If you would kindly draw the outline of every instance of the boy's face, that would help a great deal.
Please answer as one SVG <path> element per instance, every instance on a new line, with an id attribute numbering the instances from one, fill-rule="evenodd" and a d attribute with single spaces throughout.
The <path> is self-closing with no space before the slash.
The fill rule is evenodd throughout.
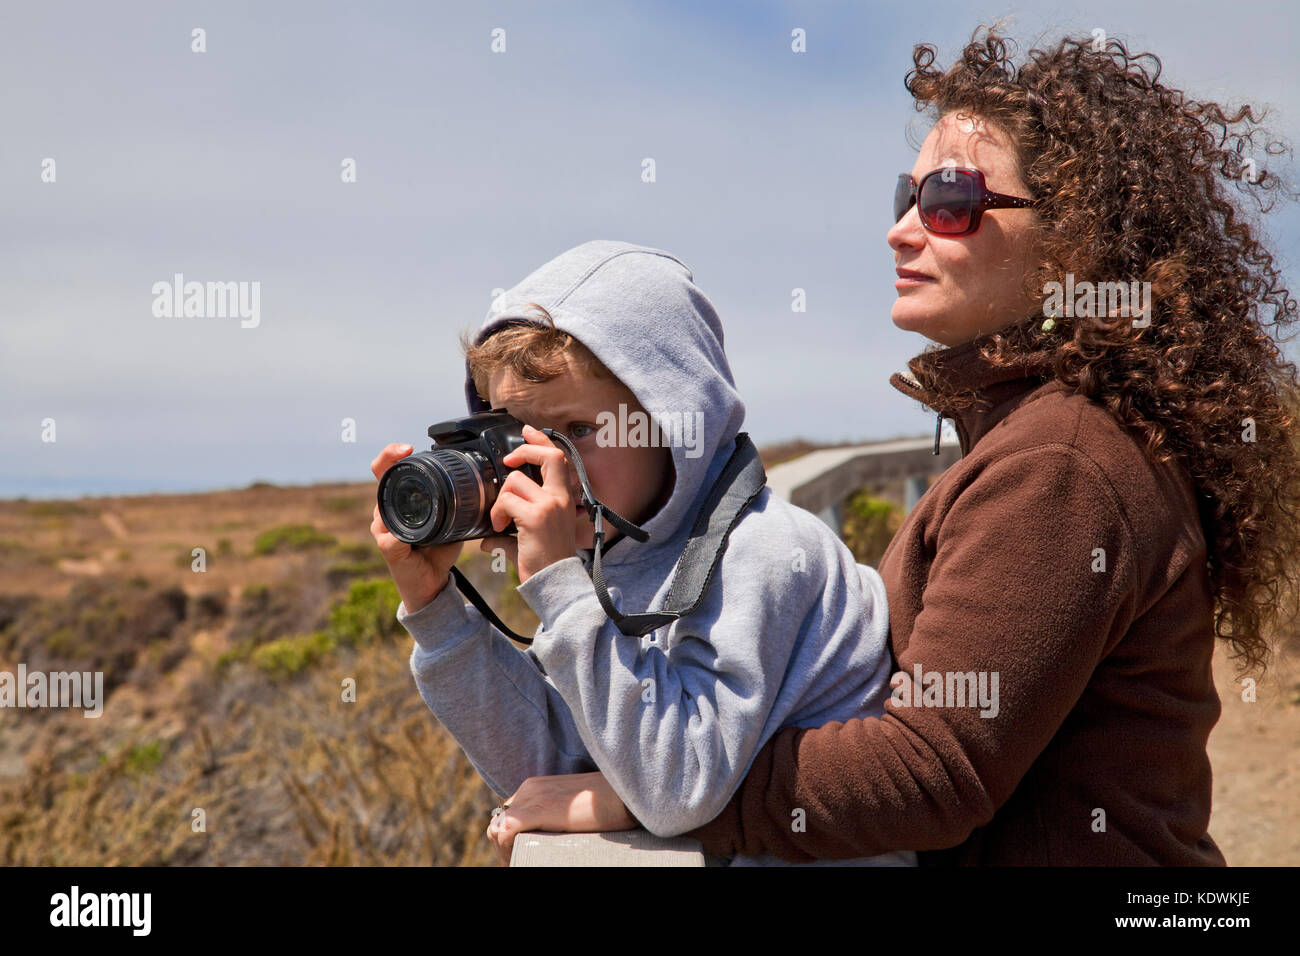
<path id="1" fill-rule="evenodd" d="M 627 414 L 645 411 L 627 387 L 614 378 L 596 377 L 576 366 L 571 358 L 564 373 L 544 383 L 524 382 L 507 370 L 500 370 L 490 378 L 488 399 L 492 408 L 505 408 L 513 417 L 535 428 L 551 428 L 568 438 L 579 452 L 592 489 L 598 499 L 620 515 L 639 525 L 649 519 L 670 497 L 674 477 L 670 449 L 650 446 L 633 447 L 601 446 L 597 441 L 599 413 L 608 412 L 617 418 L 620 403 L 626 406 Z M 594 547 L 594 526 L 581 502 L 582 493 L 575 468 L 569 465 L 569 487 L 574 506 L 574 549 Z M 606 521 L 606 544 L 619 536 L 617 531 Z"/>

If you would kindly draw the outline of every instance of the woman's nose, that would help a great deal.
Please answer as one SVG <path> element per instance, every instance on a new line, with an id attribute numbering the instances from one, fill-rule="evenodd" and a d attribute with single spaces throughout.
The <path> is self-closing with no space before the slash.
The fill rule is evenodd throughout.
<path id="1" fill-rule="evenodd" d="M 886 241 L 896 251 L 906 248 L 919 248 L 923 246 L 925 241 L 923 228 L 919 219 L 919 214 L 914 204 L 887 232 Z"/>

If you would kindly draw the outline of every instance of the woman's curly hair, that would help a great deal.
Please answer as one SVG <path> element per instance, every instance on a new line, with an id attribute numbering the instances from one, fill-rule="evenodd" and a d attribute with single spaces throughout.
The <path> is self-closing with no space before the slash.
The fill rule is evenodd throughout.
<path id="1" fill-rule="evenodd" d="M 1230 643 L 1243 671 L 1266 668 L 1272 642 L 1289 635 L 1296 618 L 1294 562 L 1300 557 L 1300 451 L 1297 447 L 1297 369 L 1281 352 L 1274 333 L 1297 320 L 1297 308 L 1263 242 L 1258 218 L 1239 197 L 1268 213 L 1278 195 L 1296 198 L 1267 164 L 1288 149 L 1267 137 L 1250 106 L 1227 111 L 1215 102 L 1198 102 L 1158 82 L 1162 64 L 1152 53 L 1132 54 L 1116 38 L 1063 39 L 1047 50 L 1032 50 L 1019 68 L 1011 63 L 1006 41 L 992 28 L 979 28 L 957 62 L 945 72 L 933 68 L 935 49 L 917 44 L 905 83 L 919 112 L 972 114 L 1006 131 L 1016 147 L 1024 181 L 1039 202 L 1041 257 L 1026 279 L 1025 293 L 1042 303 L 1048 281 L 1151 282 L 1150 325 L 1141 328 L 1118 314 L 1096 318 L 1032 315 L 978 339 L 981 353 L 993 366 L 1049 358 L 1054 376 L 1103 406 L 1139 438 L 1150 461 L 1179 460 L 1196 486 L 1215 606 L 1215 634 Z M 911 363 L 922 383 L 943 394 L 931 349 Z"/>

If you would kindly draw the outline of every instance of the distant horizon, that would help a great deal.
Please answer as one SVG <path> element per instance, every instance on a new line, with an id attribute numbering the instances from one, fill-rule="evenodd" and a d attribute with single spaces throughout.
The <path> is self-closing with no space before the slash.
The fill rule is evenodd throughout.
<path id="1" fill-rule="evenodd" d="M 88 479 L 75 478 L 45 479 L 47 485 L 52 481 L 84 481 L 90 490 L 78 491 L 61 490 L 50 493 L 36 493 L 22 490 L 12 491 L 11 478 L 0 476 L 0 502 L 74 500 L 89 498 L 113 498 L 216 493 L 247 490 L 259 484 L 279 488 L 304 488 L 336 484 L 355 484 L 363 482 L 366 478 L 340 479 L 325 479 L 305 481 L 271 481 L 259 478 L 242 485 L 192 487 L 179 483 L 172 487 L 161 487 L 147 479 L 97 477 Z M 23 481 L 42 481 L 39 477 L 31 479 L 24 477 Z M 111 488 L 116 490 L 94 490 Z"/>
<path id="2" fill-rule="evenodd" d="M 181 481 L 160 485 L 155 479 L 111 476 L 22 476 L 0 475 L 0 502 L 17 501 L 73 500 L 85 498 L 136 497 L 152 495 L 198 494 L 246 490 L 259 484 L 280 488 L 303 488 L 336 484 L 356 484 L 375 479 L 371 477 L 319 478 L 305 480 L 293 477 L 277 480 L 269 478 L 254 478 L 242 484 L 213 486 Z M 804 443 L 821 448 L 879 444 L 885 442 L 913 439 L 932 438 L 932 433 L 895 435 L 891 437 L 835 440 L 820 440 L 804 437 L 758 442 L 759 449 Z M 29 486 L 48 490 L 51 485 L 66 485 L 77 482 L 77 487 L 90 490 L 56 490 L 51 493 L 40 493 L 28 490 Z M 943 423 L 942 438 L 946 442 L 957 439 L 950 423 L 946 419 Z"/>

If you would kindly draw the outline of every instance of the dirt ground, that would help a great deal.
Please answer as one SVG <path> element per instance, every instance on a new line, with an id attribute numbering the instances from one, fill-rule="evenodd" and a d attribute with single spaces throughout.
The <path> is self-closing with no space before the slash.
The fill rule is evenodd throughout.
<path id="1" fill-rule="evenodd" d="M 1209 739 L 1208 750 L 1213 770 L 1213 803 L 1209 831 L 1222 850 L 1229 865 L 1300 866 L 1300 665 L 1294 655 L 1286 659 L 1279 654 L 1257 687 L 1255 702 L 1242 701 L 1243 684 L 1233 679 L 1236 672 L 1220 644 L 1215 656 L 1214 672 L 1223 712 Z"/>
<path id="2" fill-rule="evenodd" d="M 339 539 L 341 547 L 372 546 L 367 532 L 373 503 L 373 483 L 292 488 L 257 487 L 235 491 L 56 503 L 0 502 L 0 592 L 30 593 L 55 602 L 79 579 L 138 574 L 155 586 L 178 584 L 193 596 L 205 591 L 229 594 L 232 611 L 246 586 L 286 581 L 317 587 L 303 553 L 258 555 L 254 543 L 260 531 L 285 522 L 307 522 Z M 1300 653 L 1278 654 L 1250 702 L 1243 700 L 1243 687 L 1222 643 L 1215 654 L 1214 671 L 1223 712 L 1207 743 L 1214 774 L 1210 831 L 1230 865 L 1300 865 Z M 0 780 L 20 781 L 28 774 L 23 746 L 0 730 Z M 194 713 L 173 713 L 161 695 L 146 701 L 159 724 L 190 726 Z M 191 573 L 191 548 L 207 547 L 210 565 L 203 575 Z M 441 742 L 419 741 L 421 760 L 441 758 Z M 469 799 L 481 789 L 476 781 L 456 778 L 455 788 Z M 386 710 L 373 718 L 381 730 L 397 718 Z M 409 680 L 403 657 L 391 681 Z M 336 796 L 321 780 L 318 798 L 327 802 Z M 122 741 L 101 742 L 100 751 L 115 752 Z M 459 816 L 447 820 L 453 832 L 462 826 Z M 416 699 L 415 717 L 428 721 Z M 266 752 L 280 753 L 278 742 Z M 330 595 L 321 590 L 322 607 Z"/>

